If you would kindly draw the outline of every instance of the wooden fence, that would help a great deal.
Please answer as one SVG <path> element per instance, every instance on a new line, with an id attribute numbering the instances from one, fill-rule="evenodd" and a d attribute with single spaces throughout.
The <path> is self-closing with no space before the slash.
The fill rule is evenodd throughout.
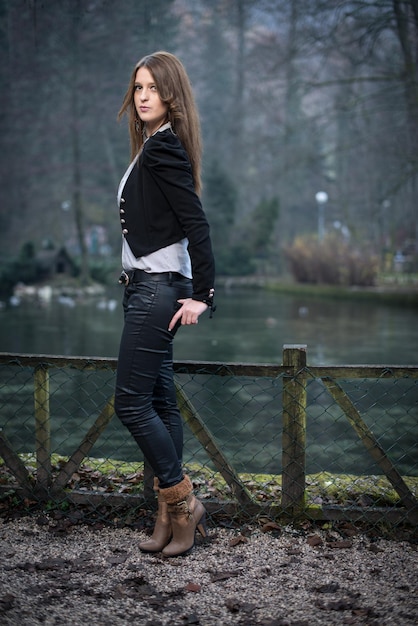
<path id="1" fill-rule="evenodd" d="M 294 520 L 302 516 L 313 519 L 363 521 L 374 523 L 384 520 L 389 523 L 408 522 L 414 525 L 418 523 L 418 506 L 416 498 L 338 381 L 356 379 L 410 379 L 414 384 L 418 376 L 418 366 L 307 366 L 306 345 L 285 345 L 283 349 L 283 365 L 200 362 L 175 362 L 175 372 L 188 374 L 198 377 L 202 375 L 282 379 L 282 488 L 280 502 L 257 502 L 249 492 L 239 474 L 233 468 L 183 389 L 178 385 L 177 392 L 179 406 L 184 420 L 230 488 L 233 498 L 228 501 L 206 500 L 205 505 L 209 513 L 218 513 L 236 516 L 244 512 L 247 517 L 263 514 Z M 148 466 L 145 470 L 145 493 L 138 495 L 68 491 L 68 482 L 89 454 L 93 446 L 114 415 L 113 397 L 109 397 L 94 423 L 65 463 L 54 477 L 51 464 L 51 423 L 49 378 L 51 369 L 71 368 L 77 370 L 115 370 L 116 359 L 84 358 L 0 353 L 0 387 L 2 365 L 33 368 L 34 419 L 36 463 L 35 479 L 29 473 L 20 455 L 14 450 L 4 431 L 0 429 L 0 455 L 18 483 L 17 491 L 22 497 L 44 501 L 64 499 L 76 504 L 102 502 L 117 507 L 131 503 L 134 507 L 150 501 L 152 475 Z M 390 482 L 399 497 L 399 503 L 393 507 L 381 508 L 348 506 L 306 506 L 306 441 L 307 419 L 307 384 L 312 378 L 320 379 L 334 401 L 341 409 L 370 456 Z"/>

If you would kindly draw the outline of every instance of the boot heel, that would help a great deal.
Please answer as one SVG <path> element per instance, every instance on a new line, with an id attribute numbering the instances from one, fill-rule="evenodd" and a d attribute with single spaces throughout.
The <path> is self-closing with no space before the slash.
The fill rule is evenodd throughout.
<path id="1" fill-rule="evenodd" d="M 206 538 L 208 534 L 207 532 L 206 517 L 206 511 L 204 511 L 204 512 L 196 526 L 197 529 L 203 538 Z"/>

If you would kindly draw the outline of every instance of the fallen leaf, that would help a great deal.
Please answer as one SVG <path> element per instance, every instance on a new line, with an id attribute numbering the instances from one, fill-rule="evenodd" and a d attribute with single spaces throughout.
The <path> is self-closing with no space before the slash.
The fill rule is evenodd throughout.
<path id="1" fill-rule="evenodd" d="M 211 575 L 211 580 L 212 582 L 216 582 L 228 579 L 232 577 L 236 577 L 236 576 L 240 575 L 241 572 L 237 571 L 226 571 L 224 572 L 216 572 Z"/>
<path id="2" fill-rule="evenodd" d="M 315 587 L 311 590 L 318 592 L 319 593 L 335 593 L 339 588 L 339 584 L 336 582 L 331 582 L 317 587 Z"/>
<path id="3" fill-rule="evenodd" d="M 127 554 L 122 554 L 118 555 L 112 555 L 107 558 L 107 562 L 112 565 L 117 565 L 121 564 L 125 562 L 127 558 Z"/>
<path id="4" fill-rule="evenodd" d="M 58 558 L 48 558 L 36 564 L 36 569 L 41 570 L 46 570 L 63 569 L 70 565 L 70 563 L 68 560 L 57 557 Z"/>
<path id="5" fill-rule="evenodd" d="M 374 553 L 378 553 L 384 551 L 375 544 L 371 544 L 368 549 L 372 552 Z"/>
<path id="6" fill-rule="evenodd" d="M 315 604 L 319 609 L 327 611 L 344 611 L 353 609 L 353 603 L 349 600 L 345 598 L 335 600 L 325 603 L 321 600 L 318 600 Z"/>
<path id="7" fill-rule="evenodd" d="M 15 595 L 8 593 L 1 597 L 0 598 L 0 610 L 1 612 L 5 612 L 9 610 L 13 607 L 15 599 Z"/>
<path id="8" fill-rule="evenodd" d="M 318 546 L 323 544 L 323 541 L 320 536 L 316 535 L 312 535 L 307 538 L 307 542 L 309 546 L 313 547 Z"/>
<path id="9" fill-rule="evenodd" d="M 197 626 L 200 622 L 198 616 L 197 616 L 194 614 L 190 614 L 188 615 L 183 617 L 183 619 L 182 623 L 186 625 L 192 625 L 197 624 Z"/>
<path id="10" fill-rule="evenodd" d="M 261 531 L 265 533 L 267 532 L 276 531 L 281 531 L 281 527 L 276 523 L 272 521 L 269 521 L 262 526 Z"/>
<path id="11" fill-rule="evenodd" d="M 196 593 L 200 591 L 202 586 L 196 583 L 190 582 L 186 585 L 185 590 L 187 592 L 192 592 Z"/>
<path id="12" fill-rule="evenodd" d="M 238 535 L 230 540 L 229 543 L 230 546 L 233 547 L 241 543 L 247 543 L 248 541 L 248 539 L 242 535 Z"/>
<path id="13" fill-rule="evenodd" d="M 239 612 L 240 608 L 240 601 L 236 599 L 232 599 L 228 598 L 225 603 L 225 604 L 227 608 L 231 613 L 235 613 Z"/>

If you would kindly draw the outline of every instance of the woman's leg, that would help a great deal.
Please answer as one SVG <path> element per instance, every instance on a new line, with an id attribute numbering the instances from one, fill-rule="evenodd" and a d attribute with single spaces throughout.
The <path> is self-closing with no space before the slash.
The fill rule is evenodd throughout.
<path id="1" fill-rule="evenodd" d="M 125 322 L 121 340 L 117 374 L 115 398 L 115 409 L 118 416 L 134 437 L 158 478 L 161 487 L 168 487 L 179 483 L 183 478 L 181 462 L 182 443 L 181 418 L 173 398 L 175 398 L 171 356 L 173 332 L 168 331 L 168 323 L 178 306 L 177 299 L 190 296 L 190 283 L 186 280 L 170 284 L 148 281 L 134 284 L 126 287 L 124 302 Z M 158 413 L 165 406 L 162 416 Z"/>
<path id="2" fill-rule="evenodd" d="M 178 460 L 182 464 L 183 444 L 183 422 L 178 409 L 174 382 L 173 363 L 173 346 L 171 342 L 163 362 L 154 388 L 153 403 L 153 407 L 165 425 L 170 435 L 176 449 Z"/>

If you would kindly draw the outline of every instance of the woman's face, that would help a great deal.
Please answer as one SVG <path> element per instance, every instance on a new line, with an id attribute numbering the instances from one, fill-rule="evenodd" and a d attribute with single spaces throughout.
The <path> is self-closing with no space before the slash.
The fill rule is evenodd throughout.
<path id="1" fill-rule="evenodd" d="M 134 103 L 138 116 L 146 125 L 147 136 L 152 135 L 162 124 L 166 120 L 168 111 L 168 106 L 161 101 L 157 88 L 152 75 L 147 68 L 142 67 L 137 70 L 135 78 L 134 97 Z"/>

